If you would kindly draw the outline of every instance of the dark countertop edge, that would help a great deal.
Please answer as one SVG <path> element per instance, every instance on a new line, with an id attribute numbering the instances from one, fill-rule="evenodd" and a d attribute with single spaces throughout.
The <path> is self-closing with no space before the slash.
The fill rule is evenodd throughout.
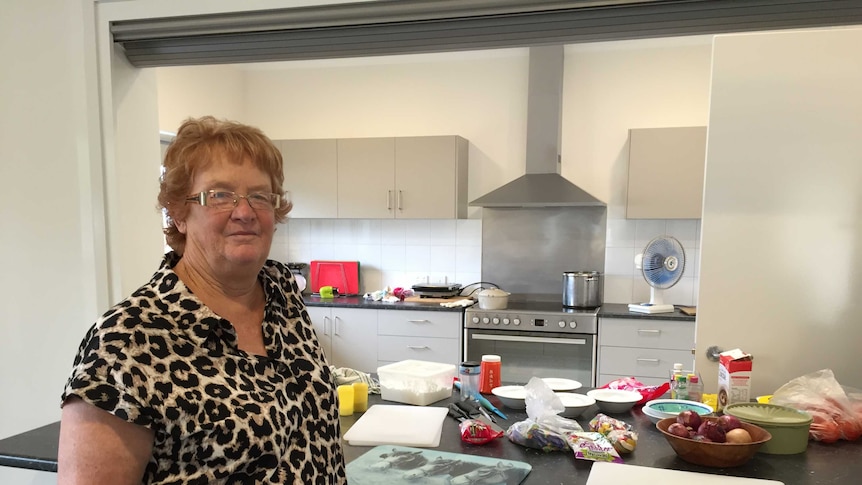
<path id="1" fill-rule="evenodd" d="M 603 304 L 598 313 L 598 317 L 613 318 L 643 319 L 658 320 L 695 321 L 697 316 L 683 314 L 677 307 L 673 313 L 643 314 L 645 313 L 629 312 L 627 304 L 610 303 Z"/>
<path id="2" fill-rule="evenodd" d="M 325 299 L 315 296 L 307 295 L 303 295 L 303 299 L 306 305 L 310 307 L 327 307 L 394 310 L 431 311 L 454 312 L 463 313 L 464 307 L 444 307 L 437 303 L 393 302 L 385 302 L 381 301 L 367 300 L 361 296 L 342 296 L 330 299 Z"/>
<path id="3" fill-rule="evenodd" d="M 58 465 L 56 461 L 43 459 L 32 457 L 15 456 L 7 455 L 2 455 L 0 458 L 0 466 L 12 467 L 17 468 L 56 473 Z"/>

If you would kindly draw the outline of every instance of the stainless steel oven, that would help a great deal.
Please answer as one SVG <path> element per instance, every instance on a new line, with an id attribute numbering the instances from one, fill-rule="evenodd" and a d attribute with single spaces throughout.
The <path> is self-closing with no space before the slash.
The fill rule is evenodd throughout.
<path id="1" fill-rule="evenodd" d="M 481 360 L 482 355 L 491 354 L 501 355 L 502 367 L 501 377 L 504 383 L 526 383 L 532 377 L 556 377 L 576 380 L 585 386 L 595 387 L 596 377 L 597 319 L 598 309 L 569 309 L 556 302 L 511 302 L 505 310 L 484 310 L 472 307 L 465 311 L 464 338 L 464 354 L 467 360 Z"/>

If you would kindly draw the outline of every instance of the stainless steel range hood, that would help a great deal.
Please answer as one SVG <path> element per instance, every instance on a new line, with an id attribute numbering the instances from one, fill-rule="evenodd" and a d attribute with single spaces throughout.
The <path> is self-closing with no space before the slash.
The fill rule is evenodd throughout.
<path id="1" fill-rule="evenodd" d="M 561 120 L 564 49 L 562 45 L 531 47 L 529 54 L 529 73 L 526 151 L 526 174 L 469 203 L 470 206 L 491 207 L 554 207 L 577 206 L 605 206 L 607 205 L 560 175 Z"/>

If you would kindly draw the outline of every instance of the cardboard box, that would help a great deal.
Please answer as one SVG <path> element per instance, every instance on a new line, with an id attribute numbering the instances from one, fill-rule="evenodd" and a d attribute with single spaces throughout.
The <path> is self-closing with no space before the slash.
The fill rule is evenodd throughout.
<path id="1" fill-rule="evenodd" d="M 749 402 L 751 398 L 751 377 L 753 365 L 753 356 L 742 352 L 740 348 L 720 353 L 719 363 L 717 411 L 721 410 L 729 404 L 740 402 Z"/>
<path id="2" fill-rule="evenodd" d="M 451 397 L 456 368 L 454 365 L 416 360 L 405 360 L 398 362 L 378 367 L 377 371 L 381 388 L 381 396 L 383 400 L 423 406 Z"/>

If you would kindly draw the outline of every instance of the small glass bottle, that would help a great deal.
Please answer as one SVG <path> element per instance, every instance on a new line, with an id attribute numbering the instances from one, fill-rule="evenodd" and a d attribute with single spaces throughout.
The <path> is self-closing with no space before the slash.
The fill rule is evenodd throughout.
<path id="1" fill-rule="evenodd" d="M 467 361 L 461 363 L 459 370 L 460 392 L 460 401 L 470 400 L 478 401 L 480 382 L 480 363 L 473 361 Z"/>
<path id="2" fill-rule="evenodd" d="M 678 377 L 682 374 L 683 363 L 675 363 L 670 378 L 670 389 L 671 399 L 677 399 L 677 384 Z"/>

